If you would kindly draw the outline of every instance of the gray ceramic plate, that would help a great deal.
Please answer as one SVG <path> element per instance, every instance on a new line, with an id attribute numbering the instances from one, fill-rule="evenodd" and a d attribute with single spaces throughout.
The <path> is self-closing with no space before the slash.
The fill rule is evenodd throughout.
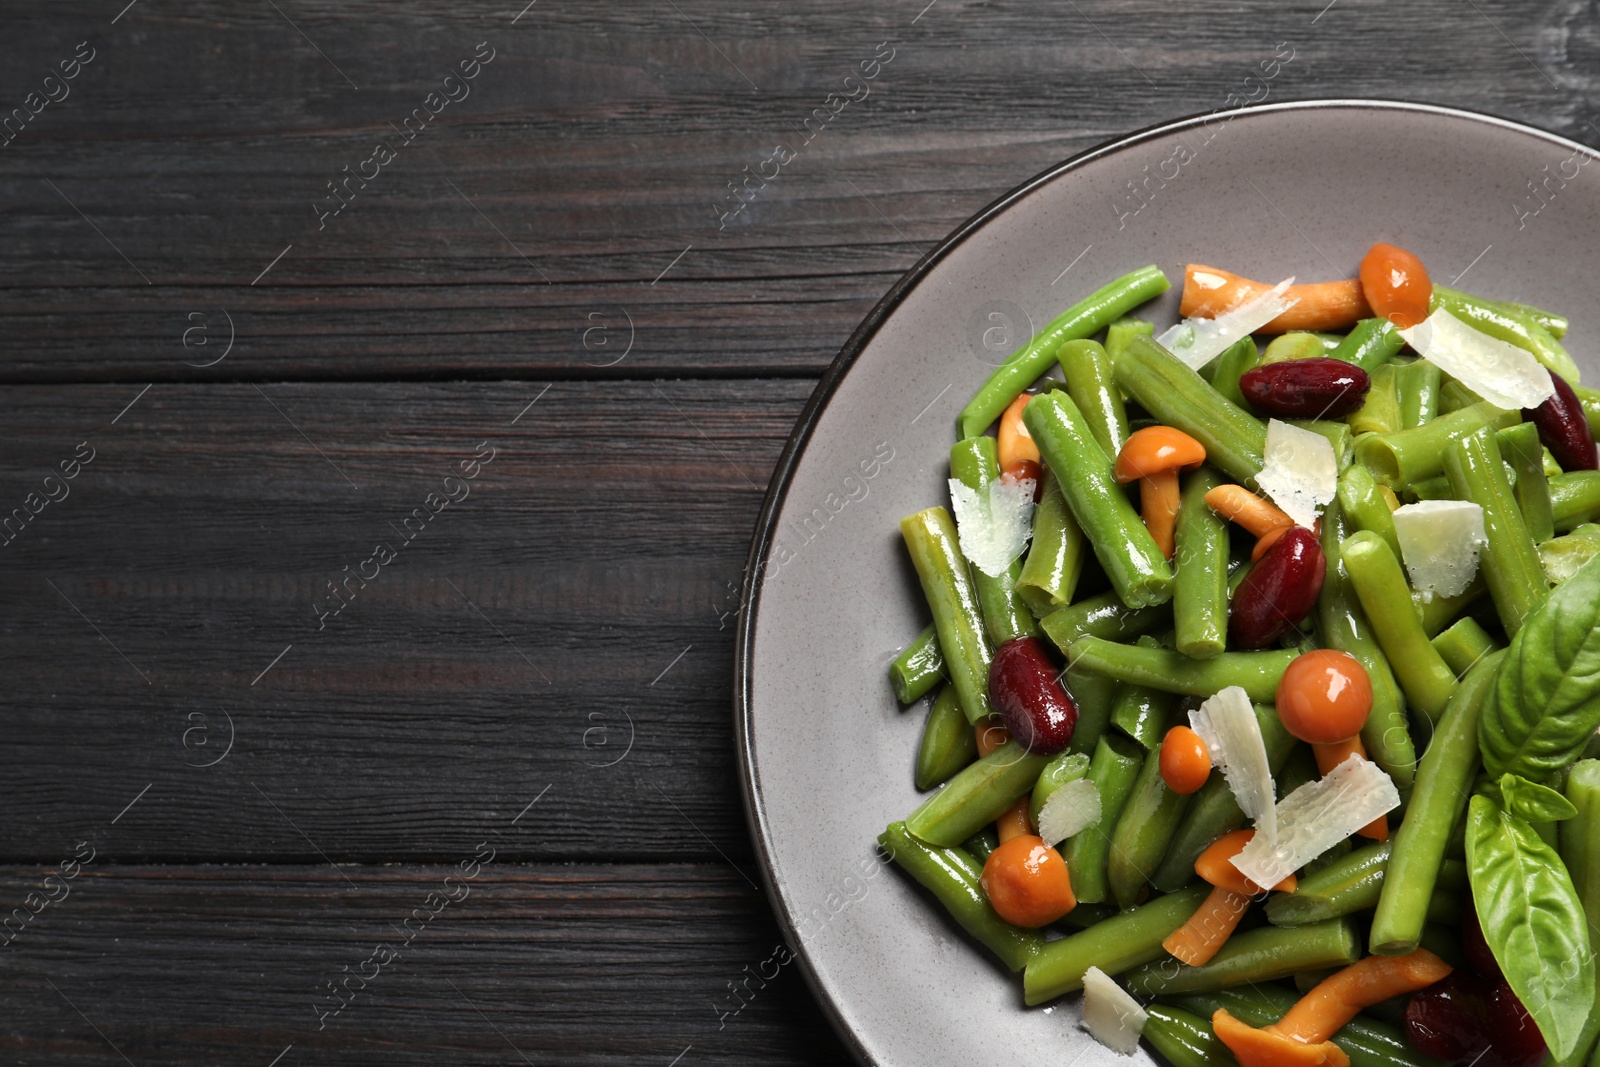
<path id="1" fill-rule="evenodd" d="M 957 411 L 1019 338 L 1106 281 L 1148 262 L 1162 266 L 1176 286 L 1144 314 L 1172 322 L 1185 262 L 1203 262 L 1272 282 L 1293 274 L 1306 281 L 1351 276 L 1369 244 L 1386 239 L 1419 253 L 1437 281 L 1495 297 L 1526 299 L 1572 316 L 1568 345 L 1586 370 L 1596 368 L 1600 339 L 1590 314 L 1599 267 L 1600 167 L 1575 143 L 1503 120 L 1435 107 L 1363 101 L 1318 101 L 1221 113 L 1150 129 L 1065 162 L 1009 194 L 956 231 L 894 287 L 851 338 L 810 401 L 774 474 L 750 557 L 737 662 L 736 719 L 747 813 L 778 919 L 822 1005 L 862 1062 L 889 1065 L 1149 1062 L 1119 1058 L 1078 1031 L 1075 997 L 1046 1010 L 1023 1010 L 1019 978 L 1002 970 L 897 869 L 877 866 L 874 836 L 917 805 L 912 766 L 925 708 L 898 708 L 885 666 L 929 618 L 897 532 L 899 517 L 946 500 L 947 456 Z"/>

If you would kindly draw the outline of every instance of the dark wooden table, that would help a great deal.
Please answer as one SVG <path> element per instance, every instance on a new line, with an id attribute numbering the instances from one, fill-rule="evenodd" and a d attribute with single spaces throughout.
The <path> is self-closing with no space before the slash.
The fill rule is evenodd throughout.
<path id="1" fill-rule="evenodd" d="M 5 5 L 0 53 L 0 287 L 0 680 L 1 1061 L 20 1064 L 652 1064 L 837 1062 L 845 1057 L 794 967 L 733 992 L 778 946 L 738 801 L 730 709 L 732 636 L 745 551 L 769 471 L 815 379 L 881 292 L 961 220 L 1049 164 L 1135 127 L 1246 101 L 1363 94 L 1480 108 L 1594 141 L 1600 33 L 1590 6 L 1486 0 L 1171 3 L 1166 0 L 810 2 L 739 7 L 696 0 L 327 3 L 323 0 L 102 0 Z M 1286 47 L 1293 55 L 1269 81 L 1250 76 Z"/>

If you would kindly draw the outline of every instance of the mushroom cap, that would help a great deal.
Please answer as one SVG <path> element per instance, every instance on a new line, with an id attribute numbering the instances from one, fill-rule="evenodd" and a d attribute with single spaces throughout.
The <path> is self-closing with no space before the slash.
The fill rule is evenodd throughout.
<path id="1" fill-rule="evenodd" d="M 1240 852 L 1256 833 L 1251 829 L 1240 829 L 1224 835 L 1204 850 L 1195 862 L 1195 871 L 1205 881 L 1214 886 L 1245 896 L 1256 896 L 1265 890 L 1250 880 L 1229 861 Z M 1290 874 L 1273 888 L 1278 891 L 1293 892 L 1297 887 L 1296 875 Z"/>
<path id="2" fill-rule="evenodd" d="M 1147 427 L 1137 431 L 1130 436 L 1116 458 L 1114 473 L 1117 482 L 1125 483 L 1147 476 L 1167 471 L 1192 469 L 1204 462 L 1206 455 L 1205 447 L 1197 440 L 1180 430 L 1163 425 Z"/>
<path id="3" fill-rule="evenodd" d="M 1241 1067 L 1349 1067 L 1350 1062 L 1346 1053 L 1331 1041 L 1307 1043 L 1277 1034 L 1268 1029 L 1257 1029 L 1235 1018 L 1225 1009 L 1217 1009 L 1212 1018 L 1213 1030 L 1219 1039 L 1233 1052 Z"/>

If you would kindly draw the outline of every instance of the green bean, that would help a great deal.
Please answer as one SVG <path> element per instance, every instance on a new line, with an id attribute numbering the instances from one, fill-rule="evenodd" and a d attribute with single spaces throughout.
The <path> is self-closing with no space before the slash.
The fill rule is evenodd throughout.
<path id="1" fill-rule="evenodd" d="M 956 691 L 952 685 L 946 684 L 930 708 L 923 730 L 916 763 L 915 783 L 918 790 L 929 790 L 947 780 L 973 762 L 977 757 L 974 729 L 962 713 Z"/>
<path id="2" fill-rule="evenodd" d="M 1360 847 L 1325 867 L 1300 879 L 1298 888 L 1292 893 L 1275 894 L 1266 902 L 1267 919 L 1276 926 L 1295 926 L 1340 917 L 1375 907 L 1379 900 L 1393 841 L 1382 841 Z M 1429 908 L 1430 915 L 1442 916 L 1459 907 L 1462 894 L 1468 887 L 1465 863 L 1458 860 L 1444 860 Z"/>
<path id="3" fill-rule="evenodd" d="M 1032 1006 L 1082 988 L 1082 977 L 1092 965 L 1108 975 L 1117 975 L 1166 955 L 1161 943 L 1188 920 L 1208 894 L 1210 887 L 1203 885 L 1160 897 L 1106 920 L 1086 930 L 1046 944 L 1030 959 L 1024 974 L 1025 1003 Z"/>
<path id="4" fill-rule="evenodd" d="M 1154 332 L 1153 324 L 1148 321 L 1131 316 L 1125 316 L 1110 324 L 1107 328 L 1104 349 L 1114 365 L 1133 338 L 1139 336 L 1151 337 Z"/>
<path id="5" fill-rule="evenodd" d="M 1361 367 L 1370 375 L 1400 352 L 1405 344 L 1397 329 L 1388 320 L 1381 318 L 1370 318 L 1359 321 L 1336 349 L 1329 352 L 1330 356 Z"/>
<path id="6" fill-rule="evenodd" d="M 1239 386 L 1239 378 L 1260 364 L 1261 355 L 1253 338 L 1247 335 L 1241 338 L 1198 372 L 1217 393 L 1243 410 L 1247 405 Z"/>
<path id="7" fill-rule="evenodd" d="M 954 521 L 944 507 L 933 507 L 900 520 L 901 531 L 932 613 L 949 677 L 956 688 L 963 711 L 971 724 L 989 716 L 988 677 L 991 654 L 969 567 L 960 550 Z"/>
<path id="8" fill-rule="evenodd" d="M 1440 414 L 1448 414 L 1484 402 L 1482 397 L 1455 378 L 1446 378 L 1441 388 L 1440 401 Z"/>
<path id="9" fill-rule="evenodd" d="M 927 798 L 905 821 L 908 830 L 922 840 L 934 845 L 957 846 L 984 825 L 993 821 L 1034 786 L 1049 757 L 1030 753 L 1017 741 L 1012 740 L 961 771 L 942 788 Z"/>
<path id="10" fill-rule="evenodd" d="M 1464 617 L 1432 639 L 1432 645 L 1459 679 L 1482 657 L 1492 652 L 1499 646 L 1487 632 L 1472 618 Z"/>
<path id="11" fill-rule="evenodd" d="M 1417 500 L 1454 499 L 1453 491 L 1446 476 L 1441 474 L 1423 480 L 1404 487 L 1404 492 Z"/>
<path id="12" fill-rule="evenodd" d="M 1232 1062 L 1232 1054 L 1215 1034 L 1209 1018 L 1203 1018 L 1183 1009 L 1160 1004 L 1151 1004 L 1146 1008 L 1147 1015 L 1141 1035 L 1171 1067 L 1211 1067 Z"/>
<path id="13" fill-rule="evenodd" d="M 1226 648 L 1229 601 L 1228 580 L 1229 532 L 1227 522 L 1204 502 L 1205 494 L 1222 483 L 1222 477 L 1211 467 L 1205 465 L 1190 475 L 1183 491 L 1175 529 L 1175 574 L 1172 605 L 1177 650 L 1194 659 L 1208 659 L 1221 654 Z"/>
<path id="14" fill-rule="evenodd" d="M 1550 480 L 1550 490 L 1553 522 L 1557 532 L 1566 533 L 1581 525 L 1600 520 L 1600 471 L 1585 470 L 1558 475 Z"/>
<path id="15" fill-rule="evenodd" d="M 1171 598 L 1172 572 L 1167 560 L 1113 475 L 1111 460 L 1097 444 L 1081 412 L 1070 398 L 1056 391 L 1039 395 L 1024 408 L 1023 420 L 1043 458 L 1059 480 L 1065 498 L 1118 595 L 1128 605 L 1138 607 L 1164 603 Z M 1142 339 L 1135 339 L 1129 354 L 1137 352 Z"/>
<path id="16" fill-rule="evenodd" d="M 1062 652 L 1080 637 L 1091 636 L 1121 642 L 1173 623 L 1173 610 L 1170 603 L 1140 608 L 1129 608 L 1113 590 L 1057 610 L 1041 619 L 1041 629 Z"/>
<path id="17" fill-rule="evenodd" d="M 1482 509 L 1487 544 L 1482 551 L 1481 565 L 1498 614 L 1508 636 L 1514 636 L 1525 618 L 1542 603 L 1549 591 L 1540 560 L 1505 473 L 1497 442 L 1492 434 L 1478 433 L 1450 443 L 1443 452 L 1446 473 L 1459 498 L 1477 503 Z"/>
<path id="18" fill-rule="evenodd" d="M 1378 480 L 1397 490 L 1443 473 L 1445 445 L 1485 427 L 1495 430 L 1503 429 L 1520 421 L 1520 414 L 1483 402 L 1439 417 L 1417 428 L 1388 433 L 1378 433 L 1358 439 L 1356 446 L 1356 460 L 1367 465 Z"/>
<path id="19" fill-rule="evenodd" d="M 1152 883 L 1159 891 L 1170 892 L 1187 884 L 1195 878 L 1194 863 L 1202 852 L 1223 835 L 1244 826 L 1245 817 L 1230 786 L 1221 774 L 1213 774 L 1193 796 L 1188 808 L 1171 839 L 1165 854 L 1151 878 Z M 1296 747 L 1297 741 L 1283 726 L 1272 706 L 1258 703 L 1254 707 L 1271 769 L 1276 776 Z"/>
<path id="20" fill-rule="evenodd" d="M 1568 533 L 1545 542 L 1538 549 L 1547 580 L 1557 585 L 1573 575 L 1576 570 L 1600 552 L 1600 526 L 1585 523 Z"/>
<path id="21" fill-rule="evenodd" d="M 1444 1062 L 1425 1055 L 1413 1049 L 1401 1028 L 1359 1013 L 1332 1036 L 1331 1040 L 1349 1056 L 1352 1067 L 1446 1067 Z M 1209 1020 L 1218 1009 L 1224 1009 L 1244 1023 L 1259 1028 L 1277 1022 L 1293 1007 L 1297 998 L 1288 990 L 1272 985 L 1248 985 L 1199 994 L 1174 997 L 1171 1002 Z"/>
<path id="22" fill-rule="evenodd" d="M 1426 914 L 1454 826 L 1461 819 L 1479 764 L 1478 724 L 1484 702 L 1493 685 L 1504 652 L 1496 652 L 1484 657 L 1469 671 L 1453 695 L 1422 758 L 1405 816 L 1394 836 L 1392 850 L 1371 931 L 1371 951 L 1384 955 L 1402 955 L 1414 949 L 1420 941 Z"/>
<path id="23" fill-rule="evenodd" d="M 1078 709 L 1078 717 L 1069 747 L 1069 752 L 1089 754 L 1093 752 L 1100 737 L 1106 732 L 1120 685 L 1116 680 L 1070 665 L 1064 673 L 1064 685 Z"/>
<path id="24" fill-rule="evenodd" d="M 1067 659 L 1080 668 L 1094 671 L 1123 681 L 1184 695 L 1208 697 L 1229 686 L 1240 685 L 1254 701 L 1266 702 L 1274 699 L 1277 683 L 1297 653 L 1293 650 L 1228 652 L 1208 660 L 1194 660 L 1174 650 L 1142 648 L 1118 644 L 1093 637 L 1086 637 L 1073 642 L 1066 651 Z"/>
<path id="25" fill-rule="evenodd" d="M 1129 434 L 1127 420 L 1121 396 L 1114 384 L 1111 361 L 1100 344 L 1092 340 L 1077 340 L 1064 343 L 1057 352 L 1056 357 L 1065 377 L 1068 394 L 1078 407 L 1096 440 L 1108 457 L 1117 457 Z"/>
<path id="26" fill-rule="evenodd" d="M 1399 431 L 1403 428 L 1400 407 L 1396 371 L 1392 364 L 1383 364 L 1369 374 L 1369 389 L 1361 407 L 1346 416 L 1346 421 L 1357 434 L 1386 434 Z"/>
<path id="27" fill-rule="evenodd" d="M 987 824 L 960 846 L 965 851 L 969 853 L 981 870 L 982 865 L 986 862 L 988 857 L 998 846 L 999 842 L 997 830 L 995 824 Z"/>
<path id="28" fill-rule="evenodd" d="M 1156 266 L 1147 266 L 1115 280 L 1056 317 L 996 369 L 963 409 L 959 417 L 962 437 L 980 436 L 999 416 L 1010 403 L 1047 370 L 1058 348 L 1065 342 L 1092 336 L 1121 316 L 1167 290 L 1171 284 Z"/>
<path id="29" fill-rule="evenodd" d="M 1150 876 L 1160 863 L 1189 803 L 1189 797 L 1175 792 L 1167 785 L 1160 772 L 1158 753 L 1148 751 L 1134 786 L 1113 832 L 1107 866 L 1108 883 L 1115 903 L 1125 909 L 1138 903 Z M 1165 694 L 1167 703 L 1161 724 L 1161 733 L 1178 721 L 1175 698 Z"/>
<path id="30" fill-rule="evenodd" d="M 1480 570 L 1462 592 L 1453 597 L 1434 596 L 1426 601 L 1421 600 L 1420 594 L 1413 595 L 1413 603 L 1420 615 L 1425 632 L 1430 638 L 1437 635 L 1459 618 L 1470 606 L 1487 594 L 1488 586 Z"/>
<path id="31" fill-rule="evenodd" d="M 1438 365 L 1428 360 L 1416 360 L 1409 363 L 1396 365 L 1396 387 L 1399 401 L 1401 429 L 1409 429 L 1420 426 L 1437 417 L 1442 378 Z"/>
<path id="32" fill-rule="evenodd" d="M 1036 636 L 1038 632 L 1034 616 L 1018 594 L 1016 586 L 1022 570 L 1022 561 L 1014 560 L 999 576 L 991 576 L 975 566 L 970 568 L 970 575 L 989 639 L 996 647 L 1019 636 Z M 950 468 L 952 477 L 968 488 L 981 494 L 1000 476 L 995 439 L 985 436 L 966 438 L 955 443 L 950 449 Z"/>
<path id="33" fill-rule="evenodd" d="M 1113 706 L 1111 724 L 1136 742 L 1147 752 L 1158 749 L 1169 725 L 1166 720 L 1175 701 L 1172 695 L 1137 685 L 1122 685 Z M 1161 648 L 1161 644 L 1148 636 L 1142 636 L 1137 643 L 1142 647 Z"/>
<path id="34" fill-rule="evenodd" d="M 1204 446 L 1210 462 L 1240 482 L 1252 482 L 1262 468 L 1265 443 L 1265 425 L 1211 387 L 1202 378 L 1153 341 L 1139 337 L 1130 344 L 1123 359 L 1115 366 L 1116 381 L 1123 391 L 1163 423 L 1188 433 Z"/>
<path id="35" fill-rule="evenodd" d="M 1432 722 L 1437 722 L 1457 684 L 1455 675 L 1430 643 L 1411 602 L 1408 585 L 1397 558 L 1382 539 L 1366 531 L 1348 536 L 1339 547 L 1353 589 L 1408 702 Z"/>
<path id="36" fill-rule="evenodd" d="M 1492 303 L 1504 303 L 1528 316 L 1535 322 L 1547 330 L 1557 340 L 1563 339 L 1568 330 L 1569 322 L 1568 317 L 1522 302 L 1505 302 L 1496 301 Z"/>
<path id="37" fill-rule="evenodd" d="M 1338 501 L 1343 514 L 1354 529 L 1372 532 L 1383 539 L 1399 559 L 1402 553 L 1391 510 L 1376 481 L 1365 466 L 1356 463 L 1340 475 L 1338 485 Z"/>
<path id="38" fill-rule="evenodd" d="M 1279 335 L 1271 340 L 1261 358 L 1261 366 L 1300 359 L 1324 357 L 1330 350 L 1319 335 L 1307 332 L 1291 331 Z"/>
<path id="39" fill-rule="evenodd" d="M 1037 825 L 1039 813 L 1050 796 L 1068 783 L 1085 777 L 1090 770 L 1091 760 L 1087 754 L 1064 751 L 1054 757 L 1046 764 L 1033 788 L 1030 800 L 1030 817 L 1034 825 Z"/>
<path id="40" fill-rule="evenodd" d="M 1544 465 L 1545 453 L 1536 424 L 1525 422 L 1496 433 L 1496 440 L 1504 458 L 1510 465 L 1514 474 L 1514 495 L 1519 512 L 1535 545 L 1548 541 L 1555 535 L 1548 479 Z"/>
<path id="41" fill-rule="evenodd" d="M 1083 930 L 1118 914 L 1119 910 L 1112 905 L 1098 904 L 1089 904 L 1079 901 L 1076 906 L 1058 921 L 1060 925 L 1072 930 Z"/>
<path id="42" fill-rule="evenodd" d="M 889 825 L 879 838 L 880 844 L 913 879 L 930 891 L 965 931 L 992 951 L 1012 971 L 1022 970 L 1037 955 L 1044 937 L 1036 931 L 1021 929 L 1002 920 L 990 904 L 978 880 L 981 870 L 969 854 L 958 848 L 936 848 L 916 839 L 903 823 L 897 822 Z"/>
<path id="43" fill-rule="evenodd" d="M 1035 615 L 1040 618 L 1071 603 L 1082 572 L 1086 549 L 1083 533 L 1073 518 L 1053 471 L 1044 474 L 1043 494 L 1035 512 L 1032 542 L 1016 583 L 1017 592 Z"/>
<path id="44" fill-rule="evenodd" d="M 1454 289 L 1435 285 L 1430 303 L 1430 309 L 1444 308 L 1453 315 L 1484 333 L 1530 352 L 1543 365 L 1575 385 L 1579 380 L 1579 371 L 1571 357 L 1551 333 L 1538 323 L 1532 315 L 1510 305 L 1478 298 Z"/>
<path id="45" fill-rule="evenodd" d="M 1289 424 L 1327 438 L 1332 446 L 1336 462 L 1336 471 L 1342 474 L 1351 464 L 1354 457 L 1354 432 L 1348 424 L 1342 421 L 1321 419 L 1311 420 L 1298 419 L 1288 420 Z"/>
<path id="46" fill-rule="evenodd" d="M 1293 750 L 1281 769 L 1275 776 L 1277 799 L 1281 800 L 1300 787 L 1318 779 L 1321 775 L 1309 748 L 1300 747 Z"/>
<path id="47" fill-rule="evenodd" d="M 1569 382 L 1580 402 L 1592 434 L 1600 438 L 1600 390 L 1585 387 Z"/>
<path id="48" fill-rule="evenodd" d="M 1188 993 L 1208 992 L 1231 986 L 1277 980 L 1304 970 L 1348 965 L 1361 957 L 1357 937 L 1348 920 L 1334 920 L 1292 928 L 1262 927 L 1233 934 L 1209 962 L 1198 967 L 1181 964 L 1173 958 L 1145 964 L 1125 974 L 1124 984 L 1128 992 L 1137 997 L 1162 997 Z"/>
<path id="49" fill-rule="evenodd" d="M 946 669 L 935 626 L 931 624 L 890 663 L 891 680 L 898 700 L 903 704 L 913 703 L 930 691 L 941 681 L 945 679 Z"/>
<path id="50" fill-rule="evenodd" d="M 1080 904 L 1099 904 L 1108 898 L 1107 863 L 1112 833 L 1133 790 L 1145 755 L 1130 739 L 1117 735 L 1101 737 L 1096 746 L 1088 777 L 1095 784 L 1101 799 L 1101 820 L 1096 824 L 1086 828 L 1066 842 L 1063 856 L 1068 865 L 1069 881 Z"/>
<path id="51" fill-rule="evenodd" d="M 1578 809 L 1575 816 L 1559 824 L 1559 851 L 1571 877 L 1587 918 L 1591 945 L 1600 944 L 1600 786 L 1600 761 L 1582 760 L 1572 766 L 1565 785 L 1565 796 Z M 1600 1038 L 1600 989 L 1596 997 L 1574 1053 L 1560 1064 L 1585 1064 L 1591 1052 Z"/>

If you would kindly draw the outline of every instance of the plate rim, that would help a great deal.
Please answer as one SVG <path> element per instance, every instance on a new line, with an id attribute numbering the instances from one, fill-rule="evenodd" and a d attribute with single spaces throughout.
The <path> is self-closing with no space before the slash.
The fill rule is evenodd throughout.
<path id="1" fill-rule="evenodd" d="M 746 828 L 751 838 L 765 894 L 786 944 L 791 948 L 811 992 L 836 1033 L 859 1064 L 875 1065 L 825 982 L 818 975 L 790 914 L 788 902 L 775 882 L 766 815 L 750 737 L 753 641 L 762 584 L 757 578 L 765 569 L 772 545 L 776 515 L 786 501 L 795 470 L 822 413 L 850 369 L 890 315 L 943 259 L 998 215 L 1041 186 L 1090 163 L 1166 135 L 1186 131 L 1208 122 L 1273 113 L 1320 110 L 1362 110 L 1425 114 L 1465 120 L 1532 136 L 1594 156 L 1596 150 L 1565 136 L 1518 121 L 1480 111 L 1424 102 L 1383 98 L 1329 97 L 1256 104 L 1196 113 L 1151 125 L 1091 147 L 1052 165 L 998 197 L 947 234 L 900 277 L 855 328 L 819 380 L 790 433 L 772 473 L 755 526 L 741 582 L 741 610 L 735 634 L 733 701 L 736 752 Z"/>

